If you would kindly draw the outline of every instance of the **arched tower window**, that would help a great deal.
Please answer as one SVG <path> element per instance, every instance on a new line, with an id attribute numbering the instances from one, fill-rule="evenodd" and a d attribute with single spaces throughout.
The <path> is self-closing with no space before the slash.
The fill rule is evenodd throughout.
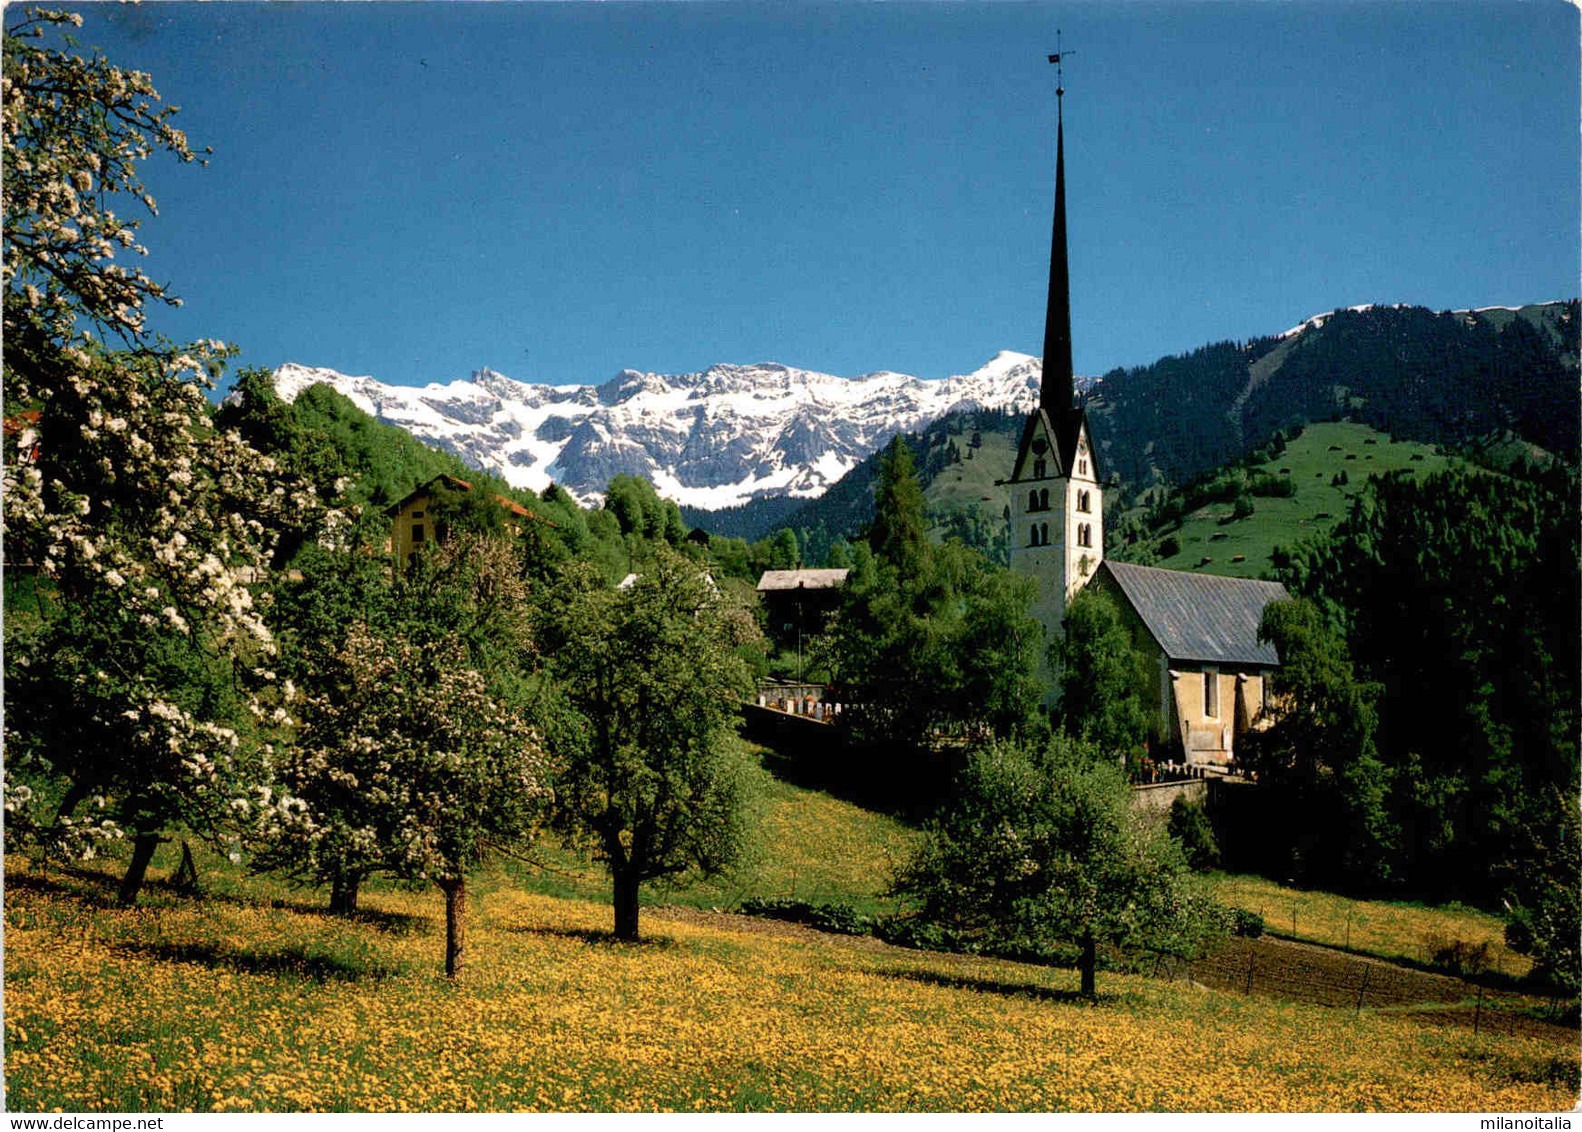
<path id="1" fill-rule="evenodd" d="M 1034 460 L 1033 474 L 1034 478 L 1044 478 L 1046 475 L 1046 460 L 1039 458 Z"/>
<path id="2" fill-rule="evenodd" d="M 1027 547 L 1035 547 L 1039 545 L 1039 535 L 1038 524 L 1035 523 L 1030 525 L 1029 536 Z"/>
<path id="3" fill-rule="evenodd" d="M 1078 492 L 1077 500 L 1077 509 L 1082 512 L 1086 513 L 1091 511 L 1090 494 L 1087 490 Z"/>
<path id="4" fill-rule="evenodd" d="M 1041 510 L 1047 510 L 1049 507 L 1049 492 L 1047 488 L 1041 490 L 1039 494 L 1039 506 Z"/>
<path id="5" fill-rule="evenodd" d="M 1028 511 L 1035 511 L 1039 509 L 1038 502 L 1038 494 L 1036 490 L 1030 490 L 1028 501 Z"/>
<path id="6" fill-rule="evenodd" d="M 1041 524 L 1040 531 L 1041 545 L 1049 545 L 1049 527 L 1047 522 Z"/>

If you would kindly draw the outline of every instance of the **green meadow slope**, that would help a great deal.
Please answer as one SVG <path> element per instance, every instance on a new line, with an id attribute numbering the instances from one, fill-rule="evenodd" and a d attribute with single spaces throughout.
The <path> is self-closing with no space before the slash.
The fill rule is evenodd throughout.
<path id="1" fill-rule="evenodd" d="M 1309 425 L 1280 455 L 1255 466 L 1223 473 L 1248 479 L 1262 475 L 1288 479 L 1296 487 L 1294 496 L 1253 496 L 1253 514 L 1235 519 L 1233 503 L 1225 500 L 1206 504 L 1183 515 L 1180 526 L 1157 531 L 1140 545 L 1158 555 L 1152 563 L 1166 568 L 1256 578 L 1269 569 L 1274 549 L 1329 532 L 1346 514 L 1351 501 L 1371 476 L 1402 469 L 1425 475 L 1465 462 L 1437 451 L 1434 446 L 1393 439 L 1364 425 L 1336 421 Z M 1157 554 L 1166 539 L 1173 539 L 1179 548 L 1174 554 Z M 1108 553 L 1126 561 L 1134 555 L 1112 543 Z"/>

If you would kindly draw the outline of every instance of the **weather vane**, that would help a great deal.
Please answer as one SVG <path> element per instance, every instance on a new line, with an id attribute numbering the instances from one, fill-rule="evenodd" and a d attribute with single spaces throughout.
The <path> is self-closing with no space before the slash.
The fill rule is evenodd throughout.
<path id="1" fill-rule="evenodd" d="M 1048 56 L 1048 62 L 1057 66 L 1057 98 L 1063 98 L 1064 91 L 1063 84 L 1063 57 L 1068 54 L 1075 53 L 1064 51 L 1061 47 L 1061 31 L 1057 27 L 1057 52 Z"/>

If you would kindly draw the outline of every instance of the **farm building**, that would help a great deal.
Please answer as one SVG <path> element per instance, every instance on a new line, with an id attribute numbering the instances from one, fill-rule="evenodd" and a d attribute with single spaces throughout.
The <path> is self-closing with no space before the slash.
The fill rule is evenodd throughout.
<path id="1" fill-rule="evenodd" d="M 414 491 L 387 509 L 386 514 L 392 517 L 389 549 L 398 568 L 403 568 L 426 543 L 443 541 L 446 533 L 446 519 L 435 511 L 435 500 L 441 489 L 454 493 L 469 493 L 474 485 L 453 476 L 442 474 L 418 486 Z M 525 522 L 549 523 L 518 503 L 496 493 L 494 498 L 506 513 L 505 526 L 509 530 L 519 534 Z"/>
<path id="2" fill-rule="evenodd" d="M 840 602 L 840 595 L 849 571 L 843 568 L 821 569 L 768 570 L 763 573 L 756 587 L 765 609 L 771 633 L 778 638 L 793 639 L 799 630 L 807 635 L 821 631 L 829 615 Z"/>

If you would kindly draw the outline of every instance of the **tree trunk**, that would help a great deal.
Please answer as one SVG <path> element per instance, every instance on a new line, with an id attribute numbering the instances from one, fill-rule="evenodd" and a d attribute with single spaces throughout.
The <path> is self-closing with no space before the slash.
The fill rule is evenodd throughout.
<path id="1" fill-rule="evenodd" d="M 634 869 L 625 869 L 613 874 L 614 934 L 617 939 L 636 942 L 639 937 L 639 880 Z"/>
<path id="2" fill-rule="evenodd" d="M 172 883 L 179 892 L 189 895 L 199 893 L 201 886 L 200 879 L 188 841 L 183 838 L 181 861 Z"/>
<path id="3" fill-rule="evenodd" d="M 330 912 L 335 915 L 346 916 L 355 915 L 357 908 L 361 876 L 354 873 L 344 872 L 336 875 L 333 879 L 329 907 Z"/>
<path id="4" fill-rule="evenodd" d="M 1092 933 L 1085 933 L 1081 939 L 1081 954 L 1079 964 L 1081 979 L 1081 996 L 1091 999 L 1096 998 L 1096 982 L 1095 978 L 1096 962 L 1096 943 Z"/>
<path id="5" fill-rule="evenodd" d="M 446 952 L 445 973 L 448 978 L 455 979 L 460 974 L 464 962 L 465 940 L 465 877 L 436 882 L 445 894 L 446 906 Z"/>
<path id="6" fill-rule="evenodd" d="M 90 788 L 82 783 L 74 783 L 66 792 L 57 810 L 55 822 L 59 823 L 62 819 L 73 815 L 77 807 L 89 794 Z"/>
<path id="7" fill-rule="evenodd" d="M 135 904 L 144 881 L 149 864 L 160 842 L 160 837 L 157 833 L 137 833 L 134 838 L 132 858 L 119 890 L 118 903 L 123 907 L 130 907 Z"/>

